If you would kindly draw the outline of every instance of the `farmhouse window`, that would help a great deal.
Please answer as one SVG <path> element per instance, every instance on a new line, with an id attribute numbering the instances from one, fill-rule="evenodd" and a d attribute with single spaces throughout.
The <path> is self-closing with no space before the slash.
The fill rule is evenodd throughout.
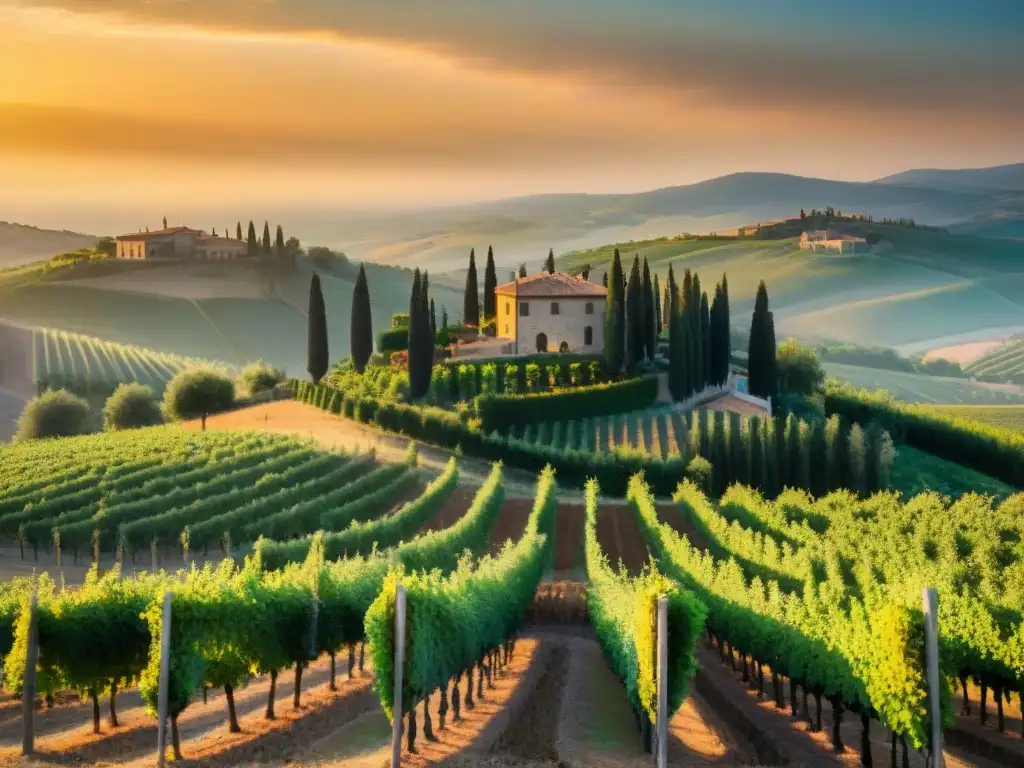
<path id="1" fill-rule="evenodd" d="M 559 302 L 551 302 L 551 315 L 559 315 L 560 311 Z"/>
<path id="2" fill-rule="evenodd" d="M 519 314 L 524 317 L 529 316 L 529 302 L 520 302 L 519 307 Z"/>
<path id="3" fill-rule="evenodd" d="M 507 301 L 506 304 L 506 314 L 511 314 L 511 303 Z"/>
<path id="4" fill-rule="evenodd" d="M 592 315 L 594 312 L 594 307 L 593 302 L 587 302 L 585 306 L 585 314 Z"/>
<path id="5" fill-rule="evenodd" d="M 584 330 L 584 345 L 589 346 L 593 344 L 593 330 L 591 326 L 587 326 Z"/>

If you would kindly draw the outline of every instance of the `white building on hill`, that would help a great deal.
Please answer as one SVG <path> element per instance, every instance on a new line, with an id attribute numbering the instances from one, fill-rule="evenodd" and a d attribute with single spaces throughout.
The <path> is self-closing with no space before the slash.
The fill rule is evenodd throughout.
<path id="1" fill-rule="evenodd" d="M 495 289 L 497 309 L 497 336 L 510 341 L 513 354 L 525 354 L 537 352 L 572 352 L 590 354 L 603 354 L 604 309 L 608 290 L 602 286 L 568 274 L 543 272 L 500 285 Z"/>
<path id="2" fill-rule="evenodd" d="M 832 230 L 814 230 L 803 232 L 800 239 L 799 246 L 801 250 L 808 250 L 818 252 L 824 252 L 844 254 L 855 254 L 857 245 L 866 245 L 867 241 L 863 238 L 842 234 Z"/>

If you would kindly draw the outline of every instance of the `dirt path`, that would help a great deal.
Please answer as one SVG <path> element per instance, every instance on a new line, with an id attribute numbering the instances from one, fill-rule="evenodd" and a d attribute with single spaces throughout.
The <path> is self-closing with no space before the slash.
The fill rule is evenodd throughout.
<path id="1" fill-rule="evenodd" d="M 631 506 L 620 504 L 604 504 L 599 507 L 597 515 L 597 533 L 599 542 L 611 565 L 616 568 L 620 560 L 631 575 L 637 575 L 648 561 L 648 550 L 635 518 L 635 513 Z"/>
<path id="2" fill-rule="evenodd" d="M 583 548 L 585 509 L 581 504 L 559 503 L 555 533 L 553 567 L 552 579 L 573 581 L 585 579 Z"/>
<path id="3" fill-rule="evenodd" d="M 499 552 L 508 540 L 515 542 L 522 536 L 531 511 L 533 506 L 532 500 L 522 499 L 506 499 L 497 519 L 491 529 L 490 544 L 490 551 L 494 553 Z"/>
<path id="4" fill-rule="evenodd" d="M 440 731 L 437 715 L 438 697 L 434 695 L 430 704 L 437 742 L 428 742 L 422 735 L 422 703 L 418 708 L 417 754 L 409 754 L 403 738 L 402 768 L 421 768 L 428 765 L 435 765 L 453 756 L 477 756 L 497 740 L 507 727 L 510 713 L 519 711 L 527 695 L 536 685 L 542 665 L 537 663 L 542 657 L 540 646 L 535 640 L 524 638 L 517 641 L 515 653 L 506 672 L 493 679 L 494 689 L 484 688 L 484 699 L 476 700 L 474 710 L 462 708 L 462 722 L 454 723 L 450 711 L 445 730 Z M 379 708 L 366 714 L 312 744 L 303 759 L 303 764 L 317 764 L 349 768 L 380 768 L 388 763 L 390 752 L 391 724 Z"/>
<path id="5" fill-rule="evenodd" d="M 284 400 L 254 406 L 213 416 L 207 420 L 207 428 L 219 430 L 256 430 L 313 439 L 324 447 L 363 451 L 376 448 L 378 460 L 397 462 L 404 460 L 410 441 L 405 437 L 388 433 L 293 400 Z M 533 498 L 536 488 L 536 475 L 524 470 L 505 467 L 506 494 L 510 497 L 522 497 Z M 480 486 L 490 473 L 491 464 L 483 460 L 464 456 L 459 458 L 460 483 L 469 486 Z M 431 446 L 418 444 L 419 465 L 435 476 L 444 469 L 453 452 Z M 567 491 L 559 495 L 571 500 L 580 500 L 582 492 Z M 201 426 L 197 420 L 184 424 L 187 429 L 199 430 Z"/>
<path id="6" fill-rule="evenodd" d="M 643 751 L 640 733 L 621 682 L 608 666 L 589 628 L 583 628 L 579 636 L 539 631 L 536 636 L 563 645 L 568 657 L 558 717 L 557 754 L 567 765 L 591 768 L 645 768 L 653 764 L 652 758 Z M 735 766 L 751 764 L 758 756 L 751 745 L 720 718 L 699 695 L 691 694 L 670 721 L 669 764 L 675 766 Z"/>
<path id="7" fill-rule="evenodd" d="M 275 721 L 267 721 L 264 716 L 269 688 L 269 678 L 259 678 L 234 693 L 242 734 L 229 734 L 226 722 L 226 702 L 222 691 L 210 691 L 205 704 L 200 694 L 178 718 L 184 765 L 229 766 L 255 760 L 266 760 L 281 765 L 303 750 L 311 735 L 329 732 L 379 705 L 371 687 L 371 672 L 367 663 L 362 674 L 356 668 L 354 680 L 347 680 L 345 663 L 339 664 L 338 691 L 329 691 L 329 659 L 323 657 L 303 672 L 302 709 L 292 710 L 294 669 L 280 672 L 275 695 Z M 119 727 L 113 730 L 107 723 L 107 698 L 101 699 L 102 734 L 93 735 L 91 702 L 77 702 L 36 713 L 35 724 L 37 758 L 46 763 L 113 765 L 134 768 L 148 768 L 155 762 L 156 721 L 147 713 L 137 692 L 131 689 L 118 695 Z M 0 704 L 3 720 L 0 729 L 0 764 L 9 764 L 20 753 L 21 731 L 20 703 L 6 698 Z M 32 764 L 20 759 L 12 764 Z"/>
<path id="8" fill-rule="evenodd" d="M 475 494 L 474 490 L 457 487 L 435 515 L 417 530 L 417 535 L 434 530 L 442 530 L 455 524 L 468 510 L 472 504 Z"/>

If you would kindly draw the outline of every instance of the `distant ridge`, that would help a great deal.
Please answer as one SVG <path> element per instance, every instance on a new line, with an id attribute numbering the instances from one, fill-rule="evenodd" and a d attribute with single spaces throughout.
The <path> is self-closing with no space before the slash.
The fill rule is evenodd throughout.
<path id="1" fill-rule="evenodd" d="M 950 190 L 1003 190 L 1024 191 L 1024 163 L 1011 164 L 980 168 L 958 169 L 911 169 L 876 180 L 882 184 L 905 185 Z"/>

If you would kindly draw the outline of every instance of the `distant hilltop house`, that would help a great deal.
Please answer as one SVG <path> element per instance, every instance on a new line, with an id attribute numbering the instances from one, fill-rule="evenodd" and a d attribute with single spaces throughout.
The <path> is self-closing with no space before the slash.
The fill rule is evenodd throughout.
<path id="1" fill-rule="evenodd" d="M 117 238 L 117 259 L 228 260 L 243 257 L 247 254 L 247 244 L 243 241 L 207 234 L 203 231 L 182 226 L 122 235 Z"/>
<path id="2" fill-rule="evenodd" d="M 607 296 L 607 288 L 571 274 L 541 272 L 498 286 L 495 290 L 497 310 L 496 334 L 509 343 L 513 354 L 555 351 L 603 354 L 604 309 Z"/>
<path id="3" fill-rule="evenodd" d="M 801 250 L 805 250 L 843 254 L 855 254 L 857 245 L 866 245 L 866 239 L 839 233 L 833 230 L 815 230 L 803 232 L 800 239 L 799 246 Z"/>

